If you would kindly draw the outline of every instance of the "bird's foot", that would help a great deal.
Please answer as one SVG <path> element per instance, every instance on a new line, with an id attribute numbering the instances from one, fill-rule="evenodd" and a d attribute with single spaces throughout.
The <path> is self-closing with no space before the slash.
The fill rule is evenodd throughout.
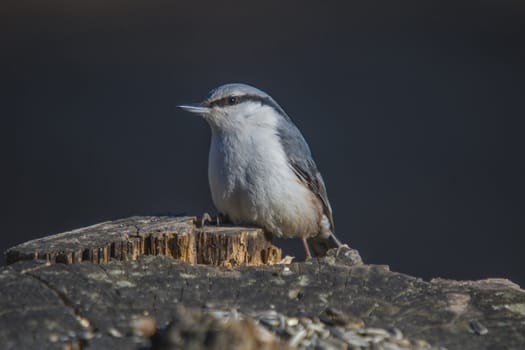
<path id="1" fill-rule="evenodd" d="M 216 225 L 219 226 L 222 224 L 226 224 L 231 223 L 227 215 L 222 213 L 218 213 L 216 216 Z"/>
<path id="2" fill-rule="evenodd" d="M 200 227 L 203 227 L 207 225 L 207 224 L 212 222 L 212 218 L 209 213 L 206 212 L 202 214 L 202 216 L 198 220 L 198 224 L 200 224 L 199 228 Z"/>
<path id="3" fill-rule="evenodd" d="M 212 216 L 208 213 L 206 212 L 204 213 L 203 213 L 201 217 L 197 220 L 200 225 L 200 227 L 206 226 L 212 224 L 210 225 L 216 224 L 214 225 L 219 226 L 224 223 L 228 222 L 228 217 L 222 213 L 218 213 L 217 215 Z"/>
<path id="4" fill-rule="evenodd" d="M 331 256 L 335 257 L 339 261 L 343 262 L 346 264 L 351 266 L 356 265 L 362 265 L 363 263 L 362 259 L 358 251 L 350 247 L 346 244 L 343 244 L 338 247 L 331 249 L 327 252 L 327 256 Z"/>
<path id="5" fill-rule="evenodd" d="M 339 245 L 336 251 L 336 257 L 340 255 L 341 250 L 351 250 L 351 248 L 346 244 L 342 244 L 340 245 Z"/>

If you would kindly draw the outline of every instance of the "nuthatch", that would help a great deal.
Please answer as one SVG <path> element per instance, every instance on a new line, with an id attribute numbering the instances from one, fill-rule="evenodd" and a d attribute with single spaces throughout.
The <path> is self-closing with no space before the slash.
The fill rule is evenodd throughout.
<path id="1" fill-rule="evenodd" d="M 251 86 L 237 83 L 223 85 L 211 91 L 202 103 L 178 106 L 185 110 L 202 116 L 208 123 L 212 132 L 212 137 L 209 155 L 208 174 L 213 202 L 220 213 L 225 214 L 234 224 L 247 224 L 259 226 L 275 236 L 289 238 L 296 237 L 302 239 L 307 257 L 311 257 L 308 241 L 317 255 L 323 255 L 329 247 L 342 247 L 340 241 L 335 237 L 332 212 L 323 179 L 312 157 L 309 147 L 301 133 L 290 118 L 271 96 L 260 90 Z"/>

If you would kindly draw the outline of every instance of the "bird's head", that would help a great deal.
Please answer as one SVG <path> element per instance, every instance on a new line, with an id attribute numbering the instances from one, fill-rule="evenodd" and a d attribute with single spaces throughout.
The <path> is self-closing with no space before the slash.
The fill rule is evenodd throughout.
<path id="1" fill-rule="evenodd" d="M 234 131 L 246 129 L 248 127 L 268 127 L 275 126 L 279 118 L 288 118 L 280 106 L 266 93 L 254 87 L 244 84 L 235 83 L 231 84 L 226 84 L 212 90 L 202 102 L 194 104 L 180 105 L 178 107 L 195 114 L 200 115 L 206 120 L 214 131 Z"/>

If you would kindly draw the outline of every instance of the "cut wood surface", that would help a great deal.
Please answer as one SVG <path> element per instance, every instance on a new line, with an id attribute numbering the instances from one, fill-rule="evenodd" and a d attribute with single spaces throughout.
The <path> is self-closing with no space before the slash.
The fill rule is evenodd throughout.
<path id="1" fill-rule="evenodd" d="M 257 265 L 275 263 L 281 260 L 281 250 L 271 244 L 270 240 L 261 229 L 210 225 L 196 227 L 197 217 L 145 216 L 147 217 L 135 217 L 103 223 L 30 241 L 11 248 L 5 253 L 7 265 L 22 260 L 42 259 L 54 263 L 63 263 L 70 264 L 85 261 L 100 264 L 115 260 L 135 260 L 142 255 L 158 255 L 169 256 L 185 262 L 220 266 L 233 266 L 242 264 Z"/>
<path id="2" fill-rule="evenodd" d="M 260 264 L 273 260 L 256 252 L 274 250 L 261 231 L 253 228 L 215 227 L 197 228 L 194 218 L 153 217 L 137 217 L 93 226 L 29 242 L 10 249 L 5 255 L 11 264 L 0 269 L 0 349 L 225 349 L 237 344 L 239 349 L 373 349 L 377 350 L 412 349 L 525 349 L 525 291 L 510 281 L 503 279 L 489 279 L 478 281 L 458 281 L 439 279 L 427 281 L 389 270 L 388 266 L 363 264 L 357 251 L 347 248 L 330 251 L 326 257 L 284 264 Z M 178 241 L 194 248 L 210 259 L 205 259 L 197 253 L 179 254 Z M 230 246 L 246 250 L 241 254 L 214 250 Z M 192 232 L 198 238 L 191 243 L 183 236 Z M 248 266 L 252 255 L 259 256 L 256 266 Z M 249 248 L 249 242 L 266 249 Z M 220 243 L 233 238 L 239 243 Z M 178 256 L 194 263 L 173 259 Z M 208 234 L 222 237 L 209 240 Z M 192 251 L 181 244 L 183 251 Z"/>

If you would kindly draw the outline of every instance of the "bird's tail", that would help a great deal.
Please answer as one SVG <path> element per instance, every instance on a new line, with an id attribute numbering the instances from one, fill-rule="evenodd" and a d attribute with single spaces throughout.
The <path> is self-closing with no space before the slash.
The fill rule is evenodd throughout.
<path id="1" fill-rule="evenodd" d="M 317 256 L 325 256 L 328 250 L 334 248 L 338 248 L 344 246 L 335 235 L 335 234 L 331 232 L 327 235 L 320 235 L 316 237 L 310 238 L 309 237 L 308 242 L 313 252 Z"/>

